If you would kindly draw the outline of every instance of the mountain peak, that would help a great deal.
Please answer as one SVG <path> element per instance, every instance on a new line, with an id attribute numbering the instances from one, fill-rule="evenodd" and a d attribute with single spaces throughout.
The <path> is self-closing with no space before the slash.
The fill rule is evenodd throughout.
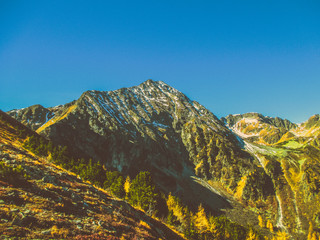
<path id="1" fill-rule="evenodd" d="M 308 129 L 313 128 L 311 127 L 316 127 L 320 126 L 320 115 L 318 114 L 314 114 L 316 115 L 311 116 L 307 121 L 303 123 L 303 127 L 304 126 Z"/>
<path id="2" fill-rule="evenodd" d="M 109 171 L 117 170 L 132 177 L 141 171 L 148 171 L 153 175 L 158 187 L 164 191 L 173 193 L 195 210 L 200 202 L 211 211 L 218 211 L 229 208 L 228 201 L 213 188 L 217 186 L 222 192 L 234 193 L 235 200 L 257 204 L 274 217 L 269 220 L 293 232 L 297 230 L 291 226 L 299 225 L 300 212 L 291 210 L 301 208 L 301 214 L 308 216 L 304 210 L 308 204 L 315 210 L 318 200 L 310 197 L 318 193 L 318 168 L 316 158 L 319 154 L 320 139 L 319 135 L 320 116 L 316 115 L 310 118 L 307 123 L 299 127 L 285 119 L 269 117 L 258 113 L 247 113 L 228 116 L 219 121 L 214 114 L 198 103 L 189 99 L 186 95 L 163 82 L 149 79 L 139 85 L 112 91 L 87 91 L 76 101 L 52 108 L 37 106 L 11 112 L 12 116 L 58 145 L 65 145 L 75 158 L 92 159 L 102 164 Z M 297 184 L 297 191 L 301 191 L 301 199 L 295 197 L 290 186 L 291 182 Z M 314 220 L 316 215 L 310 215 L 308 222 Z M 238 213 L 236 219 L 242 223 L 248 220 L 238 219 Z M 267 205 L 260 205 L 261 201 Z M 309 199 L 306 204 L 305 199 Z"/>
<path id="3" fill-rule="evenodd" d="M 153 84 L 158 82 L 151 79 L 147 79 L 144 83 L 149 84 Z"/>
<path id="4" fill-rule="evenodd" d="M 151 79 L 149 79 L 145 81 L 140 84 L 141 85 L 135 86 L 138 87 L 143 87 L 144 89 L 148 88 L 152 87 L 151 88 L 155 87 L 160 88 L 163 90 L 168 90 L 170 91 L 175 90 L 177 93 L 178 91 L 169 85 L 162 81 L 155 81 Z M 134 88 L 133 86 L 132 88 Z"/>

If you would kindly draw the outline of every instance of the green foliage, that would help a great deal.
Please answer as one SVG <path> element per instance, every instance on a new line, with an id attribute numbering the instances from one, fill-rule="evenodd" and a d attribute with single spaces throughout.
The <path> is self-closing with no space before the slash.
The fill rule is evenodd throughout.
<path id="1" fill-rule="evenodd" d="M 21 165 L 19 165 L 16 167 L 10 166 L 4 163 L 5 162 L 0 162 L 0 180 L 6 181 L 7 182 L 11 184 L 18 185 L 25 185 L 29 176 L 26 174 Z"/>
<path id="2" fill-rule="evenodd" d="M 116 171 L 107 171 L 106 174 L 106 178 L 103 184 L 103 187 L 106 189 L 110 188 L 113 183 L 118 179 L 119 176 L 120 178 L 120 173 Z"/>
<path id="3" fill-rule="evenodd" d="M 31 136 L 23 142 L 23 147 L 29 150 L 38 156 L 42 156 L 47 157 L 56 164 L 61 166 L 76 173 L 83 179 L 89 181 L 94 184 L 105 188 L 110 190 L 112 194 L 118 197 L 122 198 L 125 196 L 124 185 L 124 179 L 119 172 L 115 171 L 114 172 L 106 171 L 100 163 L 96 162 L 91 159 L 87 160 L 83 158 L 76 160 L 73 159 L 68 151 L 67 147 L 57 146 L 58 147 L 53 146 L 52 142 L 46 140 L 39 136 Z"/>
<path id="4" fill-rule="evenodd" d="M 183 218 L 181 226 L 182 226 L 182 229 L 181 229 L 184 234 L 188 239 L 195 240 L 200 239 L 200 231 L 196 226 L 195 219 L 192 212 L 186 207 L 184 208 L 183 209 Z"/>
<path id="5" fill-rule="evenodd" d="M 33 135 L 31 136 L 25 140 L 22 146 L 35 154 L 39 156 L 45 157 L 49 157 L 53 162 L 62 166 L 67 169 L 71 168 L 72 165 L 73 167 L 72 161 L 73 161 L 71 157 L 69 155 L 66 146 L 62 147 L 63 146 L 53 146 L 52 142 L 46 140 L 40 136 Z"/>
<path id="6" fill-rule="evenodd" d="M 184 230 L 184 234 L 188 239 L 192 240 L 195 239 L 193 240 L 199 239 L 199 234 L 198 230 L 195 225 L 193 221 L 188 221 L 186 226 Z"/>
<path id="7" fill-rule="evenodd" d="M 261 234 L 255 231 L 249 227 L 244 227 L 236 223 L 232 222 L 224 216 L 213 216 L 207 215 L 204 208 L 200 205 L 196 213 L 191 212 L 188 208 L 184 206 L 178 197 L 173 196 L 169 194 L 167 199 L 167 203 L 169 211 L 167 218 L 167 223 L 172 226 L 173 226 L 179 231 L 183 233 L 187 239 L 197 240 L 212 239 L 230 240 L 233 239 L 246 239 L 250 234 L 258 237 L 254 239 L 262 239 Z"/>
<path id="8" fill-rule="evenodd" d="M 117 171 L 106 171 L 100 163 L 92 160 L 80 159 L 74 160 L 66 147 L 55 146 L 50 142 L 37 136 L 33 136 L 24 141 L 24 147 L 37 155 L 47 157 L 57 164 L 76 173 L 83 179 L 109 190 L 112 194 L 121 198 L 126 197 L 129 203 L 139 207 L 145 211 L 150 215 L 160 215 L 166 218 L 168 224 L 175 227 L 179 231 L 183 233 L 188 239 L 200 240 L 205 239 L 245 239 L 251 230 L 232 222 L 224 217 L 217 217 L 207 216 L 204 209 L 201 206 L 196 214 L 192 212 L 176 197 L 169 195 L 166 201 L 163 193 L 157 190 L 149 172 L 140 172 L 131 182 L 127 181 L 126 192 L 124 186 L 125 184 L 123 176 Z M 0 178 L 7 178 L 9 175 L 11 179 L 17 179 L 17 176 L 22 177 L 23 173 L 21 166 L 16 169 L 9 168 L 2 164 L 0 166 Z M 212 158 L 224 158 L 223 149 L 228 147 L 219 142 L 215 148 L 203 148 L 204 155 L 198 155 L 205 160 L 205 154 L 214 155 Z M 207 159 L 204 165 L 203 173 L 208 176 L 208 168 L 213 167 L 211 164 L 217 164 L 211 161 L 209 166 Z M 199 137 L 198 141 L 199 149 L 203 144 Z"/>
<path id="9" fill-rule="evenodd" d="M 51 145 L 49 145 L 43 138 L 34 136 L 30 136 L 23 144 L 23 148 L 24 146 L 27 150 L 28 149 L 35 154 L 41 156 L 48 156 L 48 152 L 54 150 L 48 148 L 53 146 Z"/>
<path id="10" fill-rule="evenodd" d="M 109 189 L 113 195 L 114 195 L 121 198 L 125 197 L 124 183 L 124 179 L 120 174 L 120 173 L 116 171 L 112 172 L 111 171 L 107 171 L 106 174 L 106 179 L 103 184 L 103 186 L 105 189 Z"/>
<path id="11" fill-rule="evenodd" d="M 79 175 L 83 179 L 91 182 L 99 186 L 102 186 L 106 178 L 105 170 L 103 168 L 101 164 L 90 159 L 88 160 L 83 159 L 74 160 L 68 150 L 66 146 L 62 147 L 63 146 L 54 146 L 52 142 L 46 140 L 40 136 L 32 136 L 27 139 L 23 142 L 23 147 L 29 150 L 35 154 L 39 156 L 47 157 L 53 162 L 65 168 L 74 172 Z"/>
<path id="12" fill-rule="evenodd" d="M 91 159 L 88 161 L 82 158 L 77 161 L 72 168 L 73 171 L 78 174 L 82 178 L 95 184 L 101 187 L 103 183 L 105 178 L 105 171 L 102 166 L 99 162 L 95 162 Z"/>
<path id="13" fill-rule="evenodd" d="M 166 222 L 168 222 L 166 223 L 172 226 L 176 226 L 180 224 L 179 220 L 178 219 L 174 214 L 173 210 L 169 210 Z"/>
<path id="14" fill-rule="evenodd" d="M 128 194 L 128 201 L 132 204 L 140 207 L 144 210 L 147 211 L 155 208 L 155 207 L 157 203 L 157 199 L 158 195 L 155 190 L 155 186 L 152 179 L 151 174 L 148 172 L 140 172 L 132 181 Z"/>
<path id="15" fill-rule="evenodd" d="M 229 220 L 224 216 L 220 216 L 218 217 L 210 217 L 209 220 L 211 227 L 211 234 L 213 233 L 216 238 L 221 239 L 246 239 L 246 237 L 249 231 L 249 229 L 242 226 Z"/>
<path id="16" fill-rule="evenodd" d="M 319 161 L 311 160 L 309 160 L 305 165 L 303 168 L 304 168 L 305 173 L 304 177 L 306 181 L 308 190 L 312 195 L 319 193 L 320 189 L 320 165 Z"/>
<path id="17" fill-rule="evenodd" d="M 73 161 L 72 160 L 67 154 L 67 147 L 57 146 L 59 147 L 52 147 L 52 150 L 48 150 L 48 154 L 51 154 L 51 160 L 55 163 L 64 167 L 65 168 L 70 169 L 73 165 L 69 163 Z M 49 145 L 53 144 L 49 142 L 48 145 Z"/>

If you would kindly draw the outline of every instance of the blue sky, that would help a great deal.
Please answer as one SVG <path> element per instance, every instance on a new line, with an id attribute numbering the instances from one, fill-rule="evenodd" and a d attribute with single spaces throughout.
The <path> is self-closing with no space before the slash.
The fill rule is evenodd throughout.
<path id="1" fill-rule="evenodd" d="M 47 107 L 62 104 L 77 99 L 85 90 L 111 90 L 136 85 L 148 79 L 161 80 L 183 92 L 209 109 L 219 117 L 234 113 L 257 112 L 271 116 L 279 116 L 295 122 L 302 122 L 312 115 L 320 112 L 320 1 L 312 1 L 198 1 L 58 1 L 28 1 L 0 0 L 0 109 L 7 111 L 11 109 L 25 107 L 35 104 L 41 104 Z"/>

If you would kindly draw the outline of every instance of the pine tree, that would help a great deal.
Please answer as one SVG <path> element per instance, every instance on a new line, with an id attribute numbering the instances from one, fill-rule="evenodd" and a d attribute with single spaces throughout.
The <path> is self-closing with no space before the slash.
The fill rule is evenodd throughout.
<path id="1" fill-rule="evenodd" d="M 155 186 L 151 177 L 151 174 L 148 172 L 141 172 L 133 179 L 129 189 L 128 196 L 128 201 L 134 205 L 135 205 L 141 208 L 146 211 L 150 209 L 150 207 L 155 206 L 156 202 L 157 194 L 155 190 Z"/>
<path id="2" fill-rule="evenodd" d="M 119 178 L 120 174 L 120 173 L 116 171 L 110 172 L 112 171 L 107 171 L 105 174 L 105 182 L 104 180 L 103 186 L 105 189 L 109 189 L 114 182 Z"/>
<path id="3" fill-rule="evenodd" d="M 216 222 L 216 218 L 212 216 L 210 216 L 209 219 L 209 230 L 212 235 L 217 237 L 218 239 L 219 237 L 218 227 Z"/>
<path id="4" fill-rule="evenodd" d="M 246 238 L 246 240 L 258 240 L 259 239 L 256 233 L 250 228 L 250 229 Z"/>
<path id="5" fill-rule="evenodd" d="M 178 221 L 183 222 L 185 217 L 185 211 L 181 202 L 179 198 L 171 195 L 171 193 L 170 193 L 167 198 L 167 202 L 166 203 L 168 207 L 169 211 L 172 211 L 175 217 L 176 216 L 178 220 Z"/>
<path id="6" fill-rule="evenodd" d="M 282 231 L 283 232 L 278 232 L 277 235 L 275 239 L 278 240 L 289 240 L 290 238 L 288 234 L 286 232 Z"/>
<path id="7" fill-rule="evenodd" d="M 195 216 L 195 225 L 201 234 L 208 231 L 209 227 L 209 223 L 204 209 L 200 203 L 198 210 Z"/>
<path id="8" fill-rule="evenodd" d="M 120 176 L 111 184 L 110 189 L 112 193 L 113 194 L 118 197 L 123 198 L 125 195 L 124 185 L 124 181 L 122 176 Z"/>
<path id="9" fill-rule="evenodd" d="M 312 222 L 309 222 L 309 226 L 308 235 L 307 239 L 310 240 L 312 239 L 313 231 L 314 233 L 313 226 Z"/>
<path id="10" fill-rule="evenodd" d="M 131 177 L 127 176 L 124 184 L 124 189 L 126 196 L 128 193 L 130 188 L 131 182 L 130 178 Z"/>
<path id="11" fill-rule="evenodd" d="M 269 219 L 267 222 L 266 228 L 267 227 L 272 233 L 274 231 L 273 226 L 273 225 Z"/>
<path id="12" fill-rule="evenodd" d="M 264 228 L 265 226 L 264 220 L 263 219 L 259 213 L 258 217 L 259 225 L 261 228 Z"/>

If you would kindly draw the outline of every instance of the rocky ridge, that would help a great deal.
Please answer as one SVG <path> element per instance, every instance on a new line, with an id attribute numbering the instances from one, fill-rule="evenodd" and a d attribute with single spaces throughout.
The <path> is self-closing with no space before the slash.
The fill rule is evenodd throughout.
<path id="1" fill-rule="evenodd" d="M 273 144 L 277 142 L 286 134 L 291 130 L 297 128 L 297 124 L 295 124 L 286 119 L 282 119 L 278 117 L 275 118 L 263 116 L 262 114 L 256 113 L 247 113 L 245 114 L 229 115 L 222 119 L 230 129 L 242 138 L 246 139 L 248 141 L 255 142 L 259 144 Z"/>

